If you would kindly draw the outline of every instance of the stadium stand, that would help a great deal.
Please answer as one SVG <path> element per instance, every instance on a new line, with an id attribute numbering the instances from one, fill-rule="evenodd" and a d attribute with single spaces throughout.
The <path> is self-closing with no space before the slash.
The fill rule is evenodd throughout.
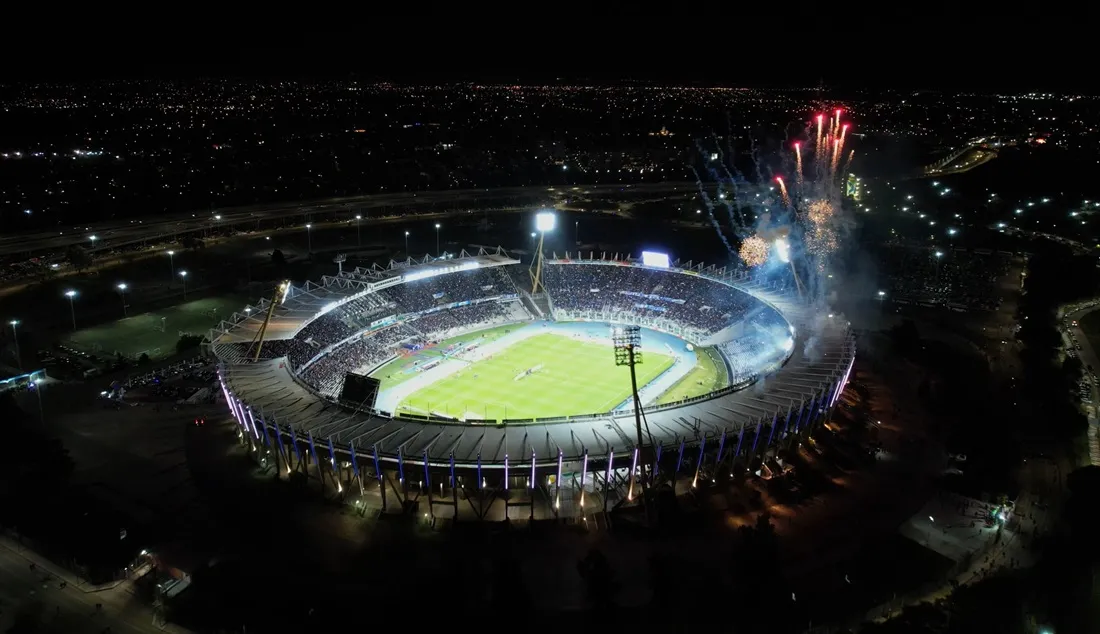
<path id="1" fill-rule="evenodd" d="M 417 333 L 404 325 L 398 324 L 368 333 L 331 351 L 319 358 L 300 373 L 299 378 L 324 396 L 335 399 L 342 389 L 346 373 L 350 371 L 368 370 L 394 356 L 394 348 L 401 343 L 417 337 Z"/>
<path id="2" fill-rule="evenodd" d="M 708 278 L 674 271 L 612 264 L 582 263 L 556 263 L 546 266 L 543 282 L 552 299 L 555 312 L 570 311 L 614 321 L 616 314 L 642 314 L 693 329 L 702 335 L 711 334 L 727 327 L 757 302 L 750 296 Z"/>
<path id="3" fill-rule="evenodd" d="M 510 277 L 498 268 L 478 268 L 405 283 L 385 290 L 386 294 L 399 305 L 401 313 L 419 313 L 436 307 L 464 301 L 474 301 L 504 295 L 515 295 L 517 291 Z"/>

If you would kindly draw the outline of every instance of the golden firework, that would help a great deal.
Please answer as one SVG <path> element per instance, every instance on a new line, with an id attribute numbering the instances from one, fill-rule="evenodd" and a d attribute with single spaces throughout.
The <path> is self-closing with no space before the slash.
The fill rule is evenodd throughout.
<path id="1" fill-rule="evenodd" d="M 769 244 L 764 240 L 757 236 L 752 236 L 745 239 L 742 243 L 739 252 L 740 257 L 745 264 L 750 267 L 754 267 L 762 265 L 768 260 L 769 254 Z"/>

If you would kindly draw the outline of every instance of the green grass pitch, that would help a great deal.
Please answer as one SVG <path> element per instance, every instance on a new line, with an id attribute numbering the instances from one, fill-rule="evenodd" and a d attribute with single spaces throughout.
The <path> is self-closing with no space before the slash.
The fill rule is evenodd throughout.
<path id="1" fill-rule="evenodd" d="M 398 410 L 424 414 L 429 412 L 458 418 L 494 420 L 535 418 L 608 412 L 630 397 L 629 368 L 615 365 L 612 347 L 556 334 L 541 334 L 518 342 L 490 358 L 475 363 L 452 375 L 414 393 L 399 405 Z M 673 365 L 673 357 L 646 351 L 643 365 L 636 366 L 639 389 Z M 517 380 L 517 375 L 531 368 L 539 368 L 533 373 Z"/>
<path id="2" fill-rule="evenodd" d="M 242 299 L 230 297 L 215 297 L 196 300 L 159 310 L 129 317 L 97 326 L 82 329 L 72 334 L 70 340 L 75 347 L 105 355 L 113 355 L 117 352 L 127 357 L 136 357 L 144 352 L 154 359 L 167 357 L 174 354 L 180 331 L 203 335 L 222 319 L 227 319 L 233 312 L 242 310 L 246 304 Z M 165 332 L 159 331 L 163 316 Z"/>

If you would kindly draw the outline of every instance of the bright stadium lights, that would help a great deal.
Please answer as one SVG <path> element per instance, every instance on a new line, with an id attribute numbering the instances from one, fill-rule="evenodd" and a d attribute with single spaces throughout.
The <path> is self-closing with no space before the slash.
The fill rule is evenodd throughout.
<path id="1" fill-rule="evenodd" d="M 535 253 L 529 273 L 532 281 L 532 293 L 538 293 L 542 286 L 541 275 L 543 264 L 543 245 L 546 232 L 553 231 L 556 225 L 556 216 L 553 212 L 547 211 L 543 211 L 536 214 L 536 226 L 538 237 L 538 242 Z M 532 237 L 536 236 L 533 232 Z"/>
<path id="2" fill-rule="evenodd" d="M 660 268 L 670 268 L 670 259 L 668 254 L 648 251 L 643 251 L 641 255 L 643 265 Z"/>
<path id="3" fill-rule="evenodd" d="M 556 226 L 556 214 L 547 211 L 545 212 L 539 212 L 536 216 L 536 230 L 543 233 L 549 232 L 554 230 Z"/>

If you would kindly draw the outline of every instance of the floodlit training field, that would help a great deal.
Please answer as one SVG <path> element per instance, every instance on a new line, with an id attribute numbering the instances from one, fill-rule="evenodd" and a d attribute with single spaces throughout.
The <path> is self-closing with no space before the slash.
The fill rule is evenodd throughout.
<path id="1" fill-rule="evenodd" d="M 397 411 L 420 414 L 433 414 L 469 420 L 500 420 L 590 414 L 610 411 L 630 398 L 629 368 L 616 366 L 610 340 L 606 344 L 550 332 L 525 338 L 486 358 L 471 362 L 452 374 L 416 391 L 400 402 Z M 671 367 L 675 361 L 671 355 L 645 350 L 643 364 L 636 367 L 638 384 L 641 389 Z"/>
<path id="2" fill-rule="evenodd" d="M 70 342 L 75 347 L 99 354 L 110 355 L 121 354 L 125 357 L 137 357 L 144 353 L 154 360 L 175 354 L 180 332 L 202 335 L 222 319 L 227 319 L 235 311 L 242 310 L 246 303 L 239 298 L 227 297 L 214 297 L 201 299 L 79 330 L 71 335 Z"/>

